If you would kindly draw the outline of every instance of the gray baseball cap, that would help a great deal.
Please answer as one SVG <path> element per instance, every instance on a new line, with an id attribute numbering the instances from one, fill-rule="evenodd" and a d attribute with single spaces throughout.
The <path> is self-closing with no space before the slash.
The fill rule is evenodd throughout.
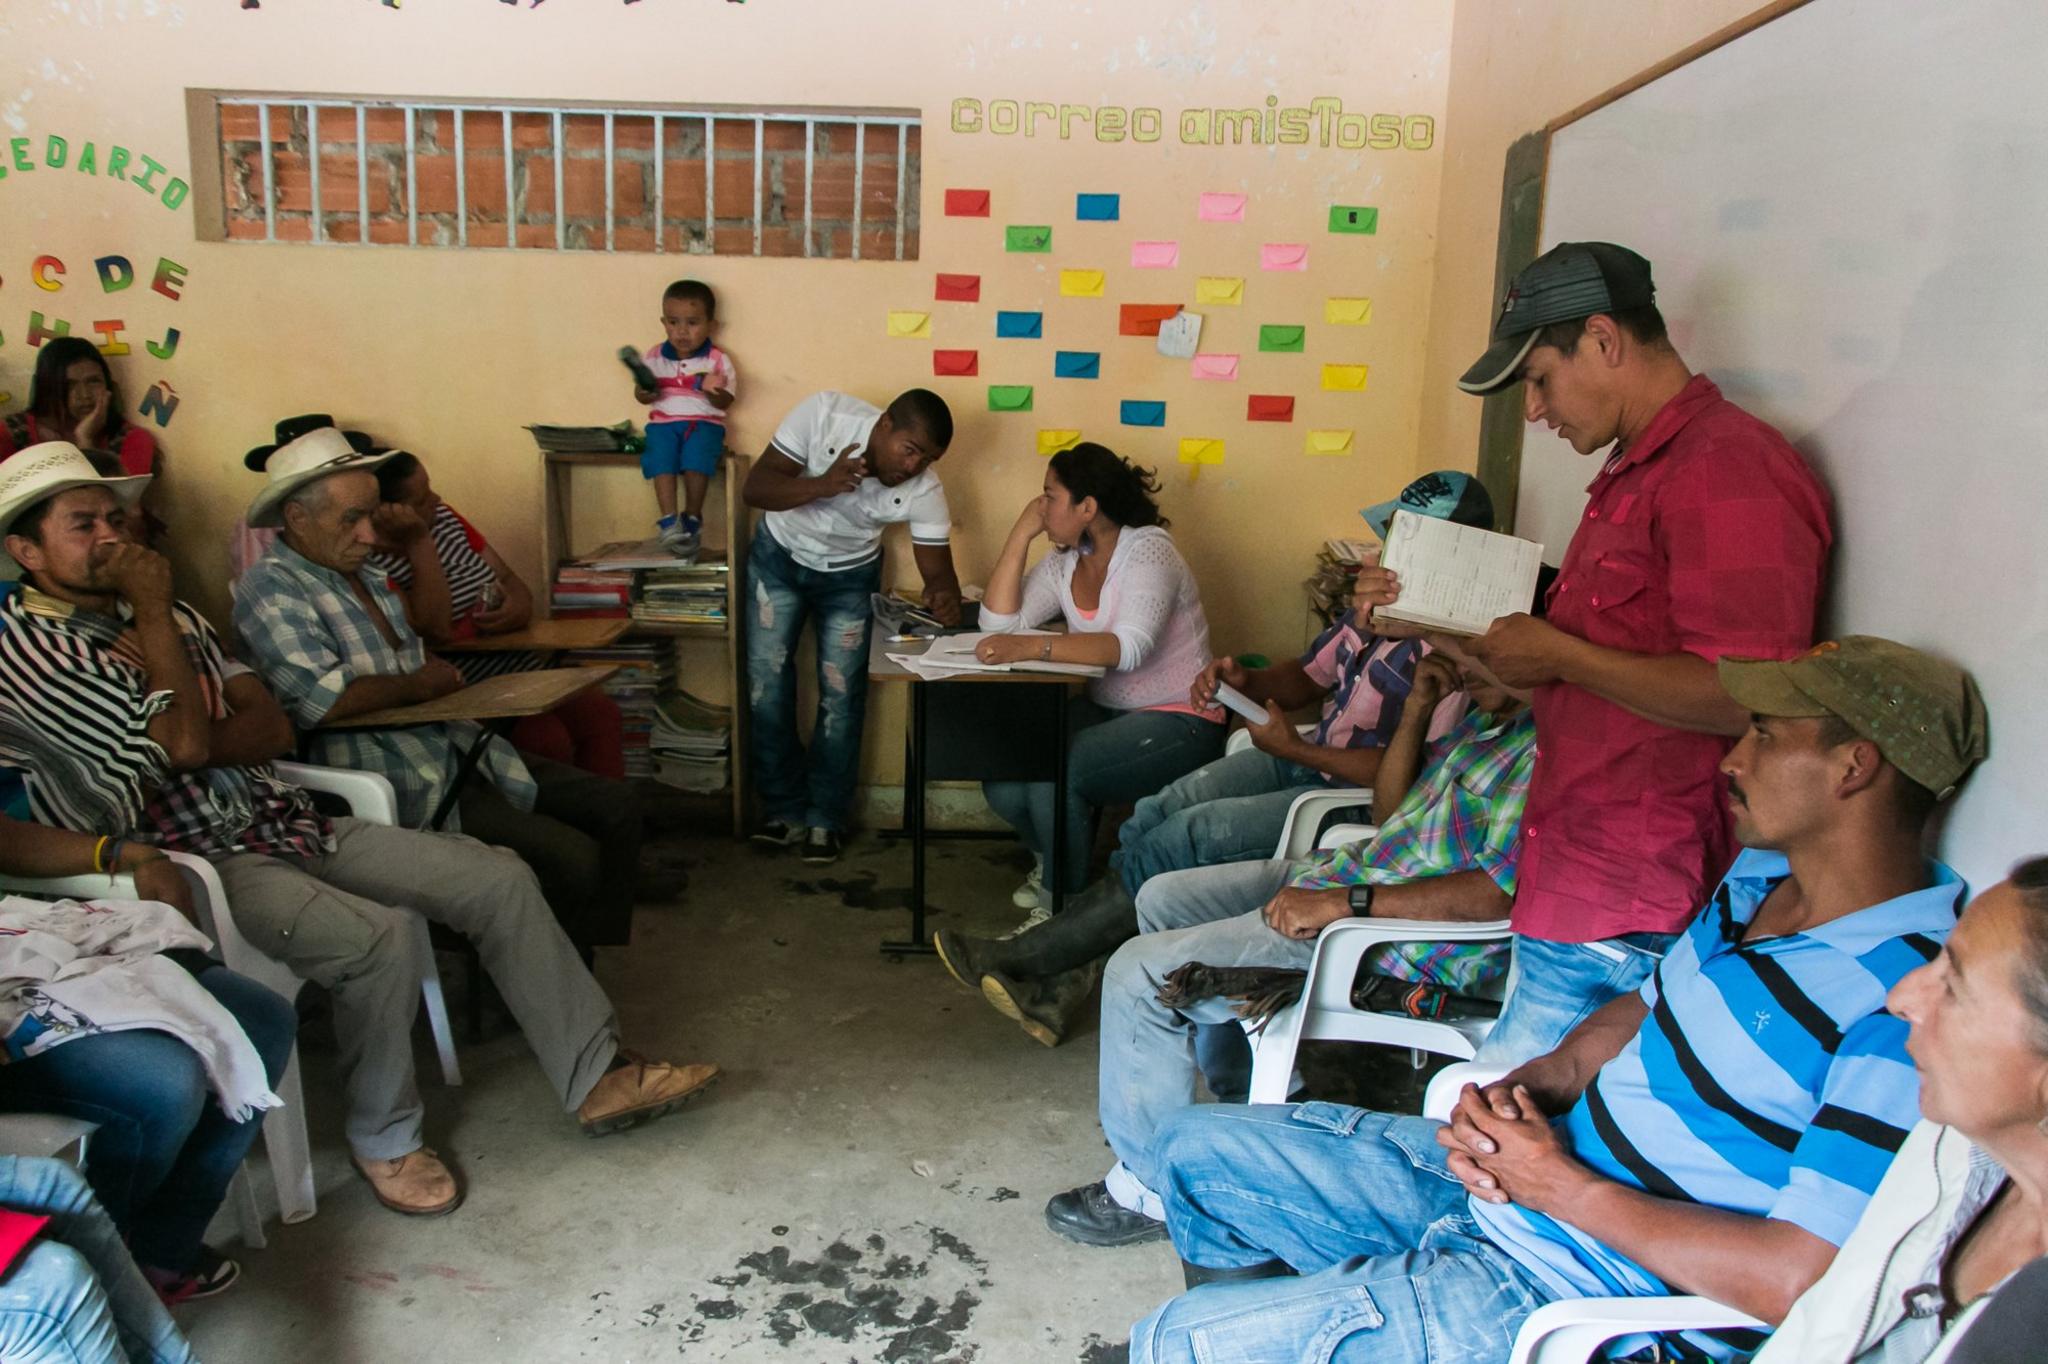
<path id="1" fill-rule="evenodd" d="M 1543 326 L 1646 306 L 1655 300 L 1650 262 L 1630 249 L 1606 242 L 1566 242 L 1553 247 L 1523 269 L 1512 282 L 1503 301 L 1488 349 L 1458 380 L 1459 389 L 1482 397 L 1503 391 L 1518 380 L 1520 369 Z"/>

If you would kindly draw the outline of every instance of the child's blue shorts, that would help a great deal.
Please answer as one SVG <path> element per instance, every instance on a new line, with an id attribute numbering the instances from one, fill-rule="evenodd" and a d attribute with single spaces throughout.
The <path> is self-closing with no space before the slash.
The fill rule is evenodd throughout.
<path id="1" fill-rule="evenodd" d="M 699 418 L 647 424 L 640 471 L 645 479 L 687 472 L 709 475 L 715 473 L 724 447 L 725 429 L 722 423 Z"/>

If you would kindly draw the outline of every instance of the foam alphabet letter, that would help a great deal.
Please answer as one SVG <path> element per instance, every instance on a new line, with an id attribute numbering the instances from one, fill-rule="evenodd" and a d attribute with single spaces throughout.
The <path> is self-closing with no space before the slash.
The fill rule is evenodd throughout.
<path id="1" fill-rule="evenodd" d="M 178 405 L 180 400 L 168 383 L 160 380 L 145 392 L 138 406 L 140 416 L 153 417 L 160 428 L 168 425 Z"/>
<path id="2" fill-rule="evenodd" d="M 59 258 L 47 255 L 35 257 L 31 267 L 31 277 L 36 286 L 45 291 L 54 292 L 60 291 L 63 287 L 60 277 L 67 273 L 66 268 Z"/>
<path id="3" fill-rule="evenodd" d="M 120 333 L 125 327 L 125 320 L 103 320 L 92 323 L 94 330 L 100 334 L 101 340 L 96 343 L 102 354 L 108 356 L 121 356 L 129 354 L 131 349 L 128 344 L 120 339 Z"/>
<path id="4" fill-rule="evenodd" d="M 189 272 L 187 268 L 167 258 L 160 258 L 151 288 L 175 302 L 181 296 L 179 292 Z"/>
<path id="5" fill-rule="evenodd" d="M 168 330 L 162 342 L 146 342 L 146 348 L 150 354 L 160 360 L 170 360 L 177 350 L 181 335 L 179 329 L 173 327 Z"/>
<path id="6" fill-rule="evenodd" d="M 136 278 L 128 258 L 118 255 L 109 255 L 96 259 L 95 266 L 105 293 L 119 292 L 131 286 Z"/>

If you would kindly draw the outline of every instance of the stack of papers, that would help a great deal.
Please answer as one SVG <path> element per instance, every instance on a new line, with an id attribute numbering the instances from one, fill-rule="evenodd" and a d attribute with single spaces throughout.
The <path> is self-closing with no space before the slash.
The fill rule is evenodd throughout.
<path id="1" fill-rule="evenodd" d="M 631 449 L 632 427 L 629 421 L 611 426 L 564 426 L 533 424 L 526 428 L 533 435 L 540 450 L 547 453 L 623 452 Z"/>
<path id="2" fill-rule="evenodd" d="M 703 561 L 689 565 L 678 565 L 670 558 L 669 566 L 641 571 L 631 613 L 635 621 L 722 626 L 726 623 L 728 565 L 719 561 Z"/>
<path id="3" fill-rule="evenodd" d="M 701 700 L 679 687 L 660 700 L 655 710 L 651 743 L 655 777 L 666 784 L 687 791 L 706 793 L 724 790 L 728 783 L 731 717 L 728 709 Z"/>
<path id="4" fill-rule="evenodd" d="M 1108 670 L 1103 666 L 1027 660 L 1006 664 L 985 664 L 975 658 L 975 647 L 990 635 L 986 631 L 944 636 L 936 640 L 921 654 L 889 653 L 885 656 L 924 680 L 944 680 L 968 675 L 1020 671 L 1062 674 L 1087 677 L 1102 677 Z M 1008 633 L 1026 636 L 1042 637 L 1054 633 L 1041 630 L 1020 630 Z"/>

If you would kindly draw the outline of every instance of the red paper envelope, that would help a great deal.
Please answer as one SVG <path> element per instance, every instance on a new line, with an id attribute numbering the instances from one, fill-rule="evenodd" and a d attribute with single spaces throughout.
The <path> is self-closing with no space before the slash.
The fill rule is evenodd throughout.
<path id="1" fill-rule="evenodd" d="M 933 353 L 933 371 L 935 375 L 948 376 L 973 376 L 978 374 L 978 352 L 974 350 L 955 350 L 935 349 Z"/>
<path id="2" fill-rule="evenodd" d="M 985 189 L 946 189 L 944 199 L 944 213 L 949 216 L 988 217 L 990 208 L 990 192 Z"/>
<path id="3" fill-rule="evenodd" d="M 980 288 L 980 275 L 939 273 L 936 278 L 935 299 L 941 301 L 975 302 L 979 300 Z"/>
<path id="4" fill-rule="evenodd" d="M 1275 395 L 1253 394 L 1248 397 L 1247 421 L 1292 422 L 1295 398 L 1290 395 Z"/>
<path id="5" fill-rule="evenodd" d="M 1178 314 L 1181 310 L 1180 304 L 1122 304 L 1119 310 L 1119 334 L 1129 336 L 1158 336 L 1162 322 Z"/>

